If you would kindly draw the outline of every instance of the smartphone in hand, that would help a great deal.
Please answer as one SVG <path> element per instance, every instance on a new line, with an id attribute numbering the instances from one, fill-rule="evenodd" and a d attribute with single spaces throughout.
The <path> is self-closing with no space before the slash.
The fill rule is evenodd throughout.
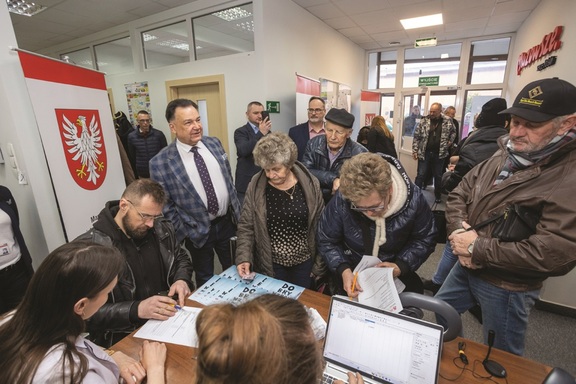
<path id="1" fill-rule="evenodd" d="M 262 111 L 261 113 L 262 121 L 265 121 L 266 118 L 270 119 L 269 111 Z"/>

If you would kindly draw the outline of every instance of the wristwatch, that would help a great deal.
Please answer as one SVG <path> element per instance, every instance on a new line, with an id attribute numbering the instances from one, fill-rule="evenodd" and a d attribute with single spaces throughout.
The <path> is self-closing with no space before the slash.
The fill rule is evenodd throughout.
<path id="1" fill-rule="evenodd" d="M 472 255 L 474 244 L 476 240 L 475 238 L 469 245 L 468 244 L 467 250 L 470 255 Z"/>

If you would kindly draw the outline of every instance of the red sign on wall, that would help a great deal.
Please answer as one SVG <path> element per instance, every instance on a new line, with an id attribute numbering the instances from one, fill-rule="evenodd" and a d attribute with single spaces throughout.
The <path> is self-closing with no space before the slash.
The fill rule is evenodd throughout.
<path id="1" fill-rule="evenodd" d="M 563 31 L 563 26 L 557 26 L 554 31 L 544 36 L 541 43 L 529 49 L 528 51 L 521 53 L 518 59 L 517 70 L 517 75 L 521 75 L 522 70 L 541 58 L 559 49 L 562 45 L 561 38 Z"/>

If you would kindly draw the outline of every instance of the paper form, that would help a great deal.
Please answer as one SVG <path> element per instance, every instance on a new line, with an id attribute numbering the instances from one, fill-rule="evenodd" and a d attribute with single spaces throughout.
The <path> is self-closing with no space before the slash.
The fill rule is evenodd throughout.
<path id="1" fill-rule="evenodd" d="M 172 317 L 164 321 L 150 319 L 138 330 L 134 336 L 138 338 L 146 339 L 192 347 L 197 347 L 198 342 L 196 332 L 196 318 L 202 309 L 193 307 L 183 307 Z"/>

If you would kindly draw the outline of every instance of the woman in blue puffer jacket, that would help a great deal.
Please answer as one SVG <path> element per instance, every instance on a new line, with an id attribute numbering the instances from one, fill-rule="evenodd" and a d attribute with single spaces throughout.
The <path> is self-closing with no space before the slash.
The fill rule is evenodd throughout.
<path id="1" fill-rule="evenodd" d="M 414 187 L 399 161 L 387 155 L 368 153 L 363 153 L 355 156 L 346 162 L 341 169 L 339 191 L 326 207 L 319 221 L 317 239 L 319 252 L 324 258 L 334 278 L 337 293 L 356 297 L 358 293 L 357 289 L 352 290 L 353 280 L 353 270 L 364 255 L 377 256 L 382 262 L 378 267 L 392 267 L 394 277 L 398 277 L 406 286 L 406 291 L 423 293 L 422 282 L 415 272 L 434 250 L 436 245 L 435 238 L 437 233 L 432 212 L 420 189 Z"/>

